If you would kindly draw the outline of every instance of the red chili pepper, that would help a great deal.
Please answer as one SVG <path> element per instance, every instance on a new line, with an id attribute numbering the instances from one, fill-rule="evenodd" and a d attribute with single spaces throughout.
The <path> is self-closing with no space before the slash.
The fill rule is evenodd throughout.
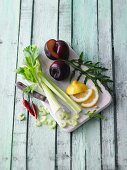
<path id="1" fill-rule="evenodd" d="M 23 102 L 24 107 L 27 109 L 32 116 L 35 116 L 33 109 L 31 108 L 29 102 L 28 101 L 24 99 Z"/>
<path id="2" fill-rule="evenodd" d="M 37 109 L 36 105 L 32 102 L 32 110 L 33 108 L 35 118 L 37 119 L 38 115 Z"/>

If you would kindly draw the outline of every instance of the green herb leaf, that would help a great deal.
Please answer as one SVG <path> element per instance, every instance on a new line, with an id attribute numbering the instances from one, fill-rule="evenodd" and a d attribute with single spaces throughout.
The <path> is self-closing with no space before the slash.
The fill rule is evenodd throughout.
<path id="1" fill-rule="evenodd" d="M 98 79 L 101 83 L 102 84 L 109 89 L 109 88 L 108 84 L 113 82 L 110 78 L 110 77 L 103 74 L 104 71 L 105 73 L 108 69 L 104 67 L 101 66 L 99 62 L 95 63 L 94 63 L 91 61 L 85 61 L 85 56 L 84 58 L 83 52 L 82 52 L 79 57 L 79 59 L 65 60 L 66 63 L 71 66 L 74 70 L 73 72 L 72 70 L 72 73 L 70 77 L 72 78 L 70 79 L 74 78 L 75 75 L 78 75 L 74 73 L 78 72 L 79 74 L 79 76 L 75 79 L 79 79 L 78 80 L 82 77 L 80 76 L 85 76 L 84 84 L 85 83 L 86 83 L 88 79 L 92 80 L 92 81 L 100 92 L 101 90 L 101 88 L 98 82 Z M 87 66 L 85 67 L 89 68 L 84 70 L 82 66 Z"/>
<path id="2" fill-rule="evenodd" d="M 35 91 L 36 84 L 31 84 L 33 85 L 30 85 L 23 89 L 24 94 L 25 93 L 30 93 L 28 92 L 33 93 L 34 89 Z"/>
<path id="3" fill-rule="evenodd" d="M 79 61 L 82 61 L 80 62 L 84 61 L 85 58 L 83 53 L 82 51 L 79 57 Z"/>
<path id="4" fill-rule="evenodd" d="M 36 60 L 39 56 L 39 51 L 37 47 L 38 46 L 33 45 L 29 45 L 31 46 L 26 47 L 23 52 L 24 52 L 25 60 L 24 59 L 24 64 L 30 67 L 34 66 L 36 64 Z"/>
<path id="5" fill-rule="evenodd" d="M 70 79 L 70 81 L 74 78 L 76 70 L 74 69 L 71 74 Z"/>
<path id="6" fill-rule="evenodd" d="M 24 68 L 20 67 L 16 70 L 17 75 L 18 74 L 22 74 L 23 76 L 24 72 Z"/>
<path id="7" fill-rule="evenodd" d="M 93 117 L 98 119 L 107 120 L 107 119 L 104 115 L 96 113 L 96 110 L 92 111 L 94 112 L 89 111 L 85 113 L 88 117 L 89 115 L 89 118 L 93 118 Z"/>

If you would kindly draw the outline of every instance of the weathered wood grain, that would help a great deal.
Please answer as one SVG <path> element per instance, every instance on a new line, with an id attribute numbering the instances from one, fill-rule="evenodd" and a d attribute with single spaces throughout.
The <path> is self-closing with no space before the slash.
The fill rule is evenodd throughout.
<path id="1" fill-rule="evenodd" d="M 57 147 L 57 169 L 60 170 L 69 170 L 70 168 L 70 159 L 71 161 L 70 152 L 70 133 L 67 133 L 63 131 L 62 130 L 58 125 L 57 132 Z M 69 44 L 71 44 L 71 1 L 65 0 L 60 0 L 59 3 L 59 15 L 58 34 L 58 38 L 63 40 L 67 42 Z"/>
<path id="2" fill-rule="evenodd" d="M 99 42 L 99 61 L 102 61 L 100 62 L 105 64 L 103 65 L 109 69 L 109 70 L 107 74 L 109 76 L 112 78 L 112 43 L 111 16 L 111 1 L 99 0 L 98 3 L 98 24 Z M 102 164 L 103 170 L 111 169 L 114 170 L 115 168 L 115 153 L 114 134 L 114 113 L 113 102 L 112 105 L 104 111 L 101 113 L 103 114 L 107 117 L 107 121 L 102 120 L 102 131 L 101 129 L 102 135 L 101 133 L 102 139 Z"/>
<path id="3" fill-rule="evenodd" d="M 35 120 L 30 117 L 29 123 L 28 148 L 28 169 L 33 170 L 43 170 L 48 169 L 46 170 L 51 170 L 55 169 L 55 130 L 48 128 L 50 127 L 44 126 L 39 128 L 35 127 Z M 37 45 L 40 49 L 41 54 L 43 50 L 43 55 L 45 63 L 43 65 L 43 70 L 47 69 L 46 68 L 46 62 L 49 58 L 45 57 L 44 50 L 44 45 L 47 40 L 51 38 L 57 39 L 57 29 L 58 9 L 58 0 L 51 1 L 49 0 L 35 0 L 34 3 L 34 8 L 33 29 L 33 39 L 32 43 Z"/>
<path id="4" fill-rule="evenodd" d="M 2 0 L 1 2 L 0 0 L 0 92 L 1 96 L 0 101 L 0 169 L 3 170 L 9 170 L 10 168 L 11 149 L 12 135 L 13 116 L 14 100 L 15 80 L 15 72 L 17 55 L 18 35 L 19 25 L 19 21 L 20 1 L 18 0 L 14 0 L 13 3 L 9 0 L 8 3 L 6 0 Z"/>
<path id="5" fill-rule="evenodd" d="M 86 53 L 86 57 L 90 60 L 97 61 L 98 59 L 98 51 L 97 30 L 97 1 L 93 0 L 93 1 L 86 0 L 86 1 L 81 0 L 79 1 L 73 1 L 73 39 L 72 44 L 75 51 L 79 54 L 83 51 Z M 97 120 L 93 119 L 89 121 L 84 125 L 73 133 L 72 138 L 72 169 L 75 170 L 86 169 L 91 170 L 95 169 L 96 170 L 100 170 L 101 168 L 101 164 L 100 143 L 100 122 Z"/>
<path id="6" fill-rule="evenodd" d="M 113 1 L 113 17 L 114 45 L 114 51 L 115 77 L 116 97 L 116 105 L 117 125 L 117 143 L 118 141 L 116 148 L 116 160 L 118 165 L 118 169 L 121 170 L 126 170 L 127 168 L 127 121 L 127 73 L 126 75 L 127 69 L 127 0 L 115 0 L 117 1 Z"/>
<path id="7" fill-rule="evenodd" d="M 18 170 L 16 169 L 23 170 L 21 169 L 25 170 L 27 166 L 27 155 L 26 151 L 27 143 L 27 113 L 26 109 L 23 108 L 22 101 L 22 92 L 17 89 L 16 88 L 15 106 L 14 128 L 13 132 L 13 136 L 12 155 L 12 167 L 10 167 L 14 170 Z M 31 38 L 31 29 L 32 11 L 32 4 L 33 0 L 22 0 L 21 7 L 20 26 L 19 37 L 18 56 L 18 62 L 17 67 L 20 67 L 22 64 L 24 58 L 23 51 L 24 47 L 25 47 L 30 44 Z M 26 120 L 21 122 L 17 120 L 17 115 L 22 112 L 25 113 L 26 117 Z M 19 75 L 17 77 L 17 81 L 22 81 L 22 79 Z"/>

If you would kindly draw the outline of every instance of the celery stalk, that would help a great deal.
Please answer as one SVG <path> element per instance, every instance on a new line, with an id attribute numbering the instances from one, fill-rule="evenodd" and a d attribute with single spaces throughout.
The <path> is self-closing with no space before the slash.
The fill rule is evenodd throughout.
<path id="1" fill-rule="evenodd" d="M 52 111 L 56 113 L 61 107 L 61 105 L 59 104 L 51 90 L 43 83 L 42 82 L 42 86 L 45 94 L 47 98 L 50 105 Z"/>
<path id="2" fill-rule="evenodd" d="M 75 113 L 79 113 L 81 111 L 81 107 L 75 102 L 63 91 L 54 83 L 43 73 L 42 74 L 42 80 L 55 94 L 63 101 L 65 101 L 63 102 L 67 105 L 65 106 L 69 106 Z"/>

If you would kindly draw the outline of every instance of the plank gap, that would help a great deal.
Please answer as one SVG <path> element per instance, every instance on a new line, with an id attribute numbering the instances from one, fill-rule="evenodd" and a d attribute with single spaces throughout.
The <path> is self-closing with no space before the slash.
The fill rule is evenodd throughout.
<path id="1" fill-rule="evenodd" d="M 28 170 L 28 160 L 27 162 L 28 158 L 28 143 L 29 129 L 29 113 L 27 111 L 27 122 L 26 135 L 26 170 Z"/>
<path id="2" fill-rule="evenodd" d="M 113 104 L 114 108 L 113 106 L 114 112 L 114 131 L 115 147 L 115 166 L 116 170 L 118 170 L 118 149 L 117 134 L 117 120 L 116 105 L 116 92 L 115 77 L 115 66 L 114 51 L 114 34 L 113 27 L 114 29 L 113 20 L 113 0 L 111 0 L 111 33 L 112 49 L 112 69 L 113 85 Z"/>
<path id="3" fill-rule="evenodd" d="M 73 48 L 72 44 L 73 38 L 73 0 L 71 0 L 71 47 Z"/>
<path id="4" fill-rule="evenodd" d="M 34 8 L 35 0 L 33 0 L 32 5 L 32 13 L 31 26 L 31 36 L 30 40 L 32 42 L 30 42 L 32 46 L 33 38 L 33 29 L 34 23 L 33 25 L 34 19 Z"/>
<path id="5" fill-rule="evenodd" d="M 103 150 L 102 145 L 102 120 L 100 120 L 100 148 L 101 160 L 101 170 L 103 170 L 103 159 L 102 154 Z M 100 114 L 102 114 L 101 112 Z"/>
<path id="6" fill-rule="evenodd" d="M 87 152 L 85 148 L 85 170 L 87 170 Z"/>
<path id="7" fill-rule="evenodd" d="M 72 135 L 73 133 L 71 131 L 70 136 L 70 170 L 72 170 Z"/>
<path id="8" fill-rule="evenodd" d="M 11 153 L 10 158 L 11 156 L 10 161 L 10 170 L 12 169 L 12 162 L 13 148 L 13 139 L 14 125 L 15 110 L 16 95 L 16 86 L 15 84 L 14 91 L 14 96 L 13 111 L 13 117 L 12 128 L 12 132 L 11 147 Z M 19 20 L 18 31 L 18 35 L 17 50 L 17 54 L 16 63 L 16 67 L 15 67 L 17 70 L 18 62 L 18 56 L 19 44 L 20 30 L 20 25 L 21 21 L 20 23 L 21 19 L 21 10 L 22 0 L 20 0 L 19 15 Z M 17 77 L 17 73 L 15 73 L 15 83 L 16 85 Z"/>
<path id="9" fill-rule="evenodd" d="M 58 125 L 56 125 L 55 134 L 55 165 L 54 163 L 55 167 L 55 170 L 58 170 L 57 157 L 58 159 L 57 150 L 57 135 L 58 127 L 57 129 Z"/>
<path id="10" fill-rule="evenodd" d="M 97 5 L 96 8 L 97 6 L 97 48 L 98 58 L 98 62 L 99 60 L 99 7 L 98 0 L 96 1 Z M 100 152 L 101 166 L 101 170 L 103 170 L 103 163 L 102 150 L 102 120 L 100 120 Z M 102 114 L 101 112 L 100 114 Z"/>
<path id="11" fill-rule="evenodd" d="M 28 150 L 29 136 L 29 112 L 27 112 L 27 123 L 26 136 L 26 170 L 28 170 Z M 30 43 L 32 46 L 33 36 L 33 29 L 34 15 L 34 7 L 35 1 L 33 0 L 32 3 L 32 12 L 31 25 L 31 32 L 30 39 Z M 28 97 L 29 102 L 30 101 L 30 97 Z"/>

